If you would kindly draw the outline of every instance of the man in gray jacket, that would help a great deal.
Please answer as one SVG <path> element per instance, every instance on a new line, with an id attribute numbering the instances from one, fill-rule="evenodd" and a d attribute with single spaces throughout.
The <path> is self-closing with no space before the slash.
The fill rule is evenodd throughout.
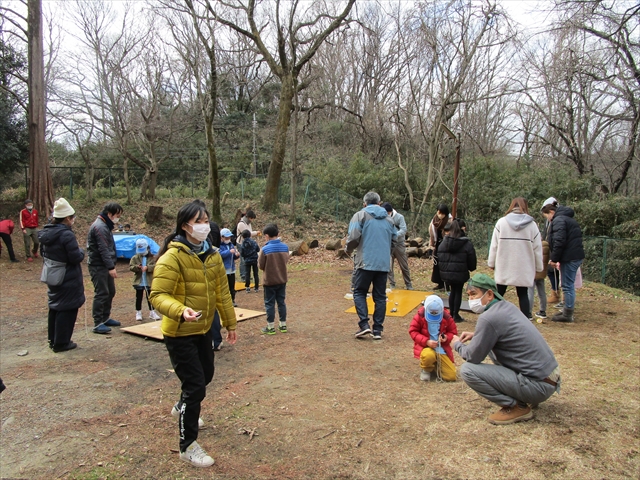
<path id="1" fill-rule="evenodd" d="M 467 385 L 480 395 L 502 407 L 500 411 L 489 416 L 488 421 L 493 424 L 504 425 L 531 419 L 533 415 L 530 405 L 536 405 L 545 401 L 560 388 L 560 370 L 554 354 L 538 330 L 515 305 L 503 300 L 493 279 L 486 274 L 476 274 L 469 280 L 467 290 L 471 309 L 480 315 L 474 332 L 463 332 L 451 340 L 451 345 L 466 362 L 459 369 L 460 375 Z M 488 354 L 494 364 L 482 363 Z M 469 345 L 463 344 L 469 340 Z"/>
<path id="2" fill-rule="evenodd" d="M 390 268 L 391 248 L 392 240 L 397 237 L 393 224 L 385 209 L 380 206 L 380 196 L 375 192 L 368 192 L 364 197 L 364 208 L 355 214 L 350 221 L 345 252 L 350 255 L 356 249 L 355 259 L 354 287 L 353 297 L 355 306 L 359 319 L 359 329 L 355 334 L 356 338 L 361 338 L 370 333 L 374 340 L 381 339 L 386 311 L 386 296 L 385 292 L 388 272 Z M 368 309 L 366 298 L 369 288 L 373 284 L 372 296 L 375 306 L 373 316 L 373 332 L 369 324 Z"/>
<path id="3" fill-rule="evenodd" d="M 404 216 L 397 212 L 390 203 L 386 202 L 381 205 L 386 211 L 391 219 L 396 230 L 397 238 L 392 242 L 391 261 L 391 265 L 388 277 L 390 287 L 394 289 L 396 285 L 394 273 L 394 260 L 397 260 L 398 264 L 403 276 L 406 290 L 413 290 L 407 256 L 405 242 L 405 238 L 407 231 L 407 226 Z"/>
<path id="4" fill-rule="evenodd" d="M 93 312 L 94 326 L 93 333 L 106 334 L 111 331 L 111 326 L 120 326 L 121 322 L 110 318 L 112 300 L 116 293 L 115 282 L 117 275 L 115 266 L 117 257 L 114 238 L 112 232 L 114 228 L 119 222 L 123 209 L 120 205 L 114 202 L 106 203 L 102 212 L 90 227 L 87 240 L 88 268 L 94 288 Z"/>

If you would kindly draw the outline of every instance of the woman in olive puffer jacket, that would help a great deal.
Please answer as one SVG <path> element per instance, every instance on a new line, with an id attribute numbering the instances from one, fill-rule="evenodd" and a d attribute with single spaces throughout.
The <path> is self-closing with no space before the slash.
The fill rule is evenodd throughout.
<path id="1" fill-rule="evenodd" d="M 202 202 L 195 201 L 182 207 L 178 213 L 175 232 L 168 236 L 158 256 L 151 288 L 150 300 L 154 308 L 163 315 L 161 328 L 173 368 L 181 382 L 182 390 L 180 400 L 173 406 L 172 415 L 179 418 L 180 446 L 180 458 L 198 467 L 208 467 L 215 462 L 197 443 L 198 431 L 203 424 L 200 418 L 201 402 L 206 397 L 206 386 L 213 380 L 214 368 L 212 325 L 216 308 L 220 315 L 222 324 L 227 330 L 227 343 L 234 344 L 236 340 L 236 318 L 230 295 L 226 272 L 218 249 L 209 245 L 206 240 L 210 230 L 209 216 Z"/>

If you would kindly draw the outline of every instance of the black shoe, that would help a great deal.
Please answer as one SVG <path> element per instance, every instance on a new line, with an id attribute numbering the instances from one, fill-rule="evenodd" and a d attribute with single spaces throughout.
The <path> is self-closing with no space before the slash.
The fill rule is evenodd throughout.
<path id="1" fill-rule="evenodd" d="M 459 314 L 456 314 L 454 317 L 454 322 L 456 323 L 460 323 L 465 321 L 464 317 L 463 319 Z"/>
<path id="2" fill-rule="evenodd" d="M 382 336 L 382 332 L 374 330 L 371 334 L 372 338 L 375 340 L 381 340 Z"/>
<path id="3" fill-rule="evenodd" d="M 77 345 L 76 343 L 70 341 L 69 343 L 60 345 L 54 345 L 51 347 L 54 353 L 57 353 L 74 349 L 78 346 Z"/>
<path id="4" fill-rule="evenodd" d="M 438 285 L 432 289 L 435 291 L 438 291 L 446 289 L 444 285 Z"/>
<path id="5" fill-rule="evenodd" d="M 365 336 L 366 335 L 371 333 L 371 329 L 367 326 L 354 333 L 356 338 L 361 338 Z"/>
<path id="6" fill-rule="evenodd" d="M 16 259 L 11 259 L 11 262 L 14 263 L 19 263 L 20 261 Z"/>

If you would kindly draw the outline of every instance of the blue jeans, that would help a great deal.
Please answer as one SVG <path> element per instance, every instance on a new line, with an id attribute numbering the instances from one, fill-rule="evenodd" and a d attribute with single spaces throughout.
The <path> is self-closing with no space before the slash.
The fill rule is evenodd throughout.
<path id="1" fill-rule="evenodd" d="M 277 302 L 280 323 L 286 323 L 287 314 L 285 301 L 286 289 L 286 283 L 284 284 L 268 286 L 263 286 L 265 307 L 267 318 L 267 323 L 272 325 L 275 321 L 275 305 Z"/>
<path id="2" fill-rule="evenodd" d="M 560 267 L 561 277 L 561 285 L 564 296 L 564 303 L 566 308 L 573 309 L 575 304 L 575 280 L 577 271 L 582 263 L 582 260 L 577 260 L 564 263 L 561 263 Z"/>
<path id="3" fill-rule="evenodd" d="M 386 294 L 385 292 L 388 272 L 357 269 L 354 276 L 354 290 L 353 295 L 356 311 L 359 318 L 359 325 L 360 329 L 369 328 L 368 308 L 366 298 L 370 286 L 373 284 L 372 297 L 375 306 L 373 316 L 373 331 L 382 332 L 386 311 Z"/>

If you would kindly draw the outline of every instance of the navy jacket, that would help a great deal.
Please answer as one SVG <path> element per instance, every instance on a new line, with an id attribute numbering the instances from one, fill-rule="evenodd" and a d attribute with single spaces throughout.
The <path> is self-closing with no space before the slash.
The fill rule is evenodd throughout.
<path id="1" fill-rule="evenodd" d="M 454 283 L 458 284 L 466 282 L 470 277 L 469 271 L 474 271 L 477 266 L 477 256 L 473 245 L 470 239 L 466 237 L 455 238 L 445 235 L 443 240 L 438 249 L 437 261 L 440 269 L 440 275 L 443 281 L 451 284 Z"/>
<path id="2" fill-rule="evenodd" d="M 582 239 L 582 233 L 579 225 L 574 218 L 574 211 L 569 207 L 559 205 L 552 219 L 549 229 L 548 240 L 551 251 L 550 258 L 552 262 L 558 262 L 562 263 L 572 261 L 583 260 L 585 256 Z"/>
<path id="3" fill-rule="evenodd" d="M 37 233 L 41 244 L 41 252 L 43 257 L 67 264 L 64 280 L 60 286 L 48 286 L 49 308 L 55 311 L 61 311 L 77 309 L 85 303 L 83 275 L 81 265 L 85 255 L 83 250 L 79 246 L 74 233 L 69 226 L 61 224 L 49 224 Z"/>
<path id="4" fill-rule="evenodd" d="M 250 237 L 243 240 L 241 254 L 245 264 L 257 264 L 258 260 L 258 256 L 260 248 L 256 241 Z"/>

